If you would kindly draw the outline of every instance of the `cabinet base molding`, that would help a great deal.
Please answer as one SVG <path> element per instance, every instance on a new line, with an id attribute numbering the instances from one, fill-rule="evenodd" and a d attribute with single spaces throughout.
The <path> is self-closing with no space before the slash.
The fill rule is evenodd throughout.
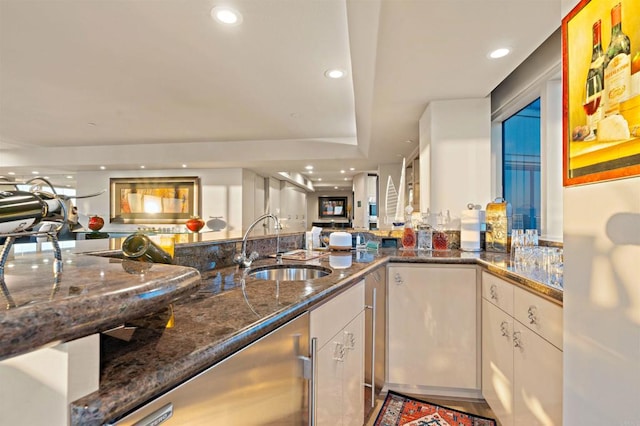
<path id="1" fill-rule="evenodd" d="M 409 395 L 418 395 L 426 397 L 430 396 L 439 397 L 449 397 L 481 401 L 483 399 L 481 389 L 471 389 L 449 388 L 426 386 L 421 386 L 401 384 L 387 383 L 380 394 L 385 394 L 390 390 Z"/>

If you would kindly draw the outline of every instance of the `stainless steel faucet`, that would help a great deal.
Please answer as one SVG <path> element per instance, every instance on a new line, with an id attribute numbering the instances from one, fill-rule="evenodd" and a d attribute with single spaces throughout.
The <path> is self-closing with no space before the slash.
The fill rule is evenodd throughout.
<path id="1" fill-rule="evenodd" d="M 246 251 L 246 245 L 248 236 L 255 226 L 261 221 L 265 219 L 270 218 L 275 221 L 276 231 L 276 259 L 278 264 L 282 264 L 282 258 L 280 253 L 279 240 L 280 221 L 275 215 L 268 213 L 260 216 L 249 226 L 243 237 L 241 253 L 237 254 L 234 258 L 234 262 L 238 264 L 242 267 L 249 268 L 252 262 L 259 257 L 259 252 L 254 251 L 248 257 Z"/>

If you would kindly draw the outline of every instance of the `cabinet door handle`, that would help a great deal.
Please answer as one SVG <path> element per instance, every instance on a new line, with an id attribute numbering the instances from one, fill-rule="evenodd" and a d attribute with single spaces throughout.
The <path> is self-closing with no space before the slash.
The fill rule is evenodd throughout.
<path id="1" fill-rule="evenodd" d="M 400 273 L 398 272 L 396 272 L 394 278 L 396 284 L 399 285 L 403 284 L 404 282 L 402 277 Z"/>
<path id="2" fill-rule="evenodd" d="M 535 305 L 531 305 L 528 310 L 528 316 L 530 324 L 536 324 L 540 323 L 538 321 L 537 308 Z"/>
<path id="3" fill-rule="evenodd" d="M 345 331 L 344 334 L 344 341 L 343 345 L 345 349 L 353 350 L 355 347 L 355 337 L 353 333 L 351 332 Z"/>
<path id="4" fill-rule="evenodd" d="M 371 364 L 371 408 L 374 408 L 376 400 L 375 393 L 375 375 L 376 359 L 375 355 L 376 349 L 376 332 L 377 308 L 377 289 L 373 287 L 372 300 L 372 331 Z"/>
<path id="5" fill-rule="evenodd" d="M 490 296 L 492 300 L 498 301 L 498 297 L 497 288 L 495 284 L 492 284 L 490 288 Z"/>
<path id="6" fill-rule="evenodd" d="M 508 322 L 504 321 L 502 321 L 500 325 L 501 335 L 504 337 L 511 337 L 508 335 L 510 335 L 509 331 Z"/>
<path id="7" fill-rule="evenodd" d="M 513 341 L 514 347 L 519 348 L 520 348 L 522 351 L 523 347 L 521 339 L 521 332 L 518 332 L 514 331 L 513 336 Z"/>
<path id="8" fill-rule="evenodd" d="M 344 361 L 345 349 L 344 344 L 340 342 L 334 342 L 335 344 L 333 355 L 333 358 L 335 361 L 342 362 Z"/>
<path id="9" fill-rule="evenodd" d="M 318 365 L 317 358 L 317 344 L 318 340 L 315 336 L 311 340 L 310 348 L 311 368 L 311 380 L 309 392 L 309 406 L 310 410 L 309 421 L 309 426 L 316 426 L 317 410 L 317 376 Z"/>

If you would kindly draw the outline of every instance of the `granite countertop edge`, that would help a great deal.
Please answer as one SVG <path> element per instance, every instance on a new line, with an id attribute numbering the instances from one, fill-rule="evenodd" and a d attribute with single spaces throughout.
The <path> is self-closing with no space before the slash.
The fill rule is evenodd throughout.
<path id="1" fill-rule="evenodd" d="M 107 330 L 143 316 L 166 308 L 171 303 L 197 290 L 201 283 L 200 273 L 196 269 L 177 265 L 158 265 L 154 267 L 160 271 L 148 277 L 144 274 L 136 275 L 139 281 L 133 285 L 126 284 L 123 277 L 104 278 L 100 283 L 102 291 L 91 291 L 100 278 L 87 278 L 82 285 L 77 284 L 84 278 L 82 269 L 65 268 L 64 289 L 51 291 L 51 300 L 22 305 L 0 312 L 0 339 L 3 343 L 0 347 L 0 360 L 19 355 L 40 348 L 50 346 Z M 113 282 L 113 289 L 109 288 L 109 282 Z M 66 292 L 78 294 L 67 295 Z"/>
<path id="2" fill-rule="evenodd" d="M 317 305 L 339 294 L 364 277 L 370 271 L 388 262 L 383 258 L 352 274 L 323 290 L 304 298 L 297 303 L 256 321 L 191 353 L 181 362 L 163 366 L 152 373 L 155 377 L 147 377 L 147 380 L 136 380 L 135 389 L 101 389 L 70 404 L 71 425 L 99 425 L 115 421 L 150 400 L 194 377 L 290 321 L 312 309 Z M 222 293 L 213 297 L 225 295 Z"/>
<path id="3" fill-rule="evenodd" d="M 214 365 L 298 316 L 310 310 L 315 306 L 340 293 L 374 269 L 387 264 L 458 264 L 477 265 L 518 285 L 535 291 L 559 304 L 562 304 L 562 290 L 558 291 L 508 270 L 504 254 L 487 254 L 483 253 L 465 254 L 461 252 L 439 253 L 434 258 L 432 254 L 409 256 L 395 250 L 380 250 L 373 261 L 360 269 L 333 279 L 332 283 L 322 290 L 305 297 L 293 304 L 231 332 L 205 346 L 191 352 L 185 357 L 170 365 L 162 365 L 148 377 L 136 381 L 131 387 L 102 389 L 71 403 L 71 424 L 101 424 L 120 417 Z M 226 293 L 221 293 L 211 297 L 221 297 Z M 228 290 L 229 293 L 240 290 Z"/>

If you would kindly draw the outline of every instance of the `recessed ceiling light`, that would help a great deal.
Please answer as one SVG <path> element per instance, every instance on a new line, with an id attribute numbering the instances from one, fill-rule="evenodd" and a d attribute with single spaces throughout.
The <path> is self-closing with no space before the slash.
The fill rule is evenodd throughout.
<path id="1" fill-rule="evenodd" d="M 39 172 L 37 171 L 32 171 L 31 173 L 35 175 L 39 174 Z"/>
<path id="2" fill-rule="evenodd" d="M 187 165 L 186 164 L 182 164 L 182 168 L 187 168 Z"/>
<path id="3" fill-rule="evenodd" d="M 313 170 L 314 167 L 312 165 L 308 165 L 304 168 L 307 170 Z"/>
<path id="4" fill-rule="evenodd" d="M 69 179 L 73 179 L 73 176 L 71 175 L 67 175 L 66 178 Z"/>
<path id="5" fill-rule="evenodd" d="M 15 172 L 8 172 L 8 175 L 15 175 Z"/>
<path id="6" fill-rule="evenodd" d="M 355 171 L 355 168 L 354 167 L 350 167 L 349 171 L 350 170 L 351 171 Z"/>
<path id="7" fill-rule="evenodd" d="M 343 78 L 346 74 L 347 73 L 343 70 L 339 69 L 330 69 L 325 71 L 325 76 L 328 78 L 334 79 L 338 79 Z"/>
<path id="8" fill-rule="evenodd" d="M 322 178 L 318 178 L 317 181 L 322 181 Z"/>
<path id="9" fill-rule="evenodd" d="M 227 25 L 239 25 L 242 21 L 242 15 L 234 9 L 227 7 L 220 6 L 216 6 L 211 9 L 211 15 L 213 19 L 220 23 Z"/>
<path id="10" fill-rule="evenodd" d="M 140 168 L 143 169 L 146 167 L 143 165 L 141 165 Z"/>
<path id="11" fill-rule="evenodd" d="M 338 189 L 338 186 L 334 186 L 334 189 Z"/>
<path id="12" fill-rule="evenodd" d="M 313 174 L 313 172 L 314 171 L 310 170 L 309 169 L 308 174 Z"/>
<path id="13" fill-rule="evenodd" d="M 340 170 L 340 173 L 344 174 L 345 172 L 345 170 Z"/>
<path id="14" fill-rule="evenodd" d="M 99 167 L 101 170 L 105 170 L 107 168 L 105 166 L 101 166 Z"/>
<path id="15" fill-rule="evenodd" d="M 344 181 L 348 181 L 349 179 L 345 177 L 344 180 Z"/>
<path id="16" fill-rule="evenodd" d="M 489 57 L 493 59 L 495 59 L 503 57 L 509 54 L 510 53 L 510 49 L 506 48 L 499 48 L 489 53 Z"/>
<path id="17" fill-rule="evenodd" d="M 48 176 L 44 176 L 44 179 L 50 179 L 50 177 Z"/>

